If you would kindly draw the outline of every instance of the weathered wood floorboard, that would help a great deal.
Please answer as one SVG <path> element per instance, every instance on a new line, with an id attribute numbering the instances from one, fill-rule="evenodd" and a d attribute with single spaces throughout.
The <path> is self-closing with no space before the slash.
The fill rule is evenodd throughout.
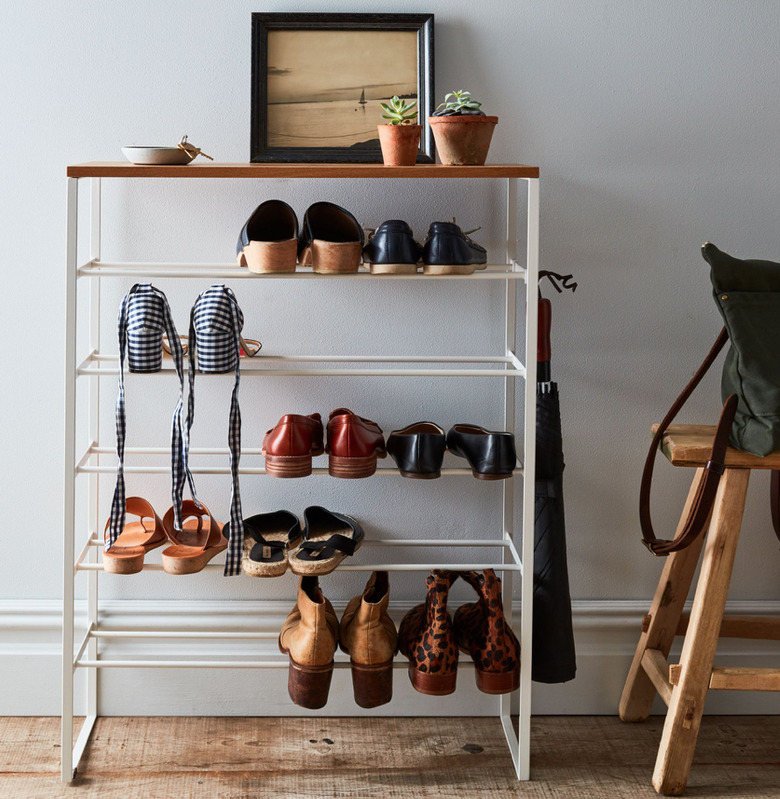
<path id="1" fill-rule="evenodd" d="M 439 799 L 443 797 L 507 799 L 520 796 L 535 799 L 639 799 L 656 796 L 650 782 L 663 720 L 657 717 L 643 724 L 624 724 L 612 717 L 542 717 L 533 719 L 532 783 L 516 783 L 498 720 L 490 718 L 441 719 L 108 718 L 99 720 L 76 781 L 69 787 L 59 783 L 59 720 L 55 718 L 0 718 L 0 797 L 11 799 L 98 799 L 240 799 L 244 797 L 302 799 L 381 797 L 387 799 Z M 767 799 L 780 796 L 780 717 L 705 717 L 686 796 Z"/>

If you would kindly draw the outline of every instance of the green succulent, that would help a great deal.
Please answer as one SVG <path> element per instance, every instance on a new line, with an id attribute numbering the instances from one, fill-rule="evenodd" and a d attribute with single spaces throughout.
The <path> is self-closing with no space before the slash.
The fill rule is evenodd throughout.
<path id="1" fill-rule="evenodd" d="M 455 115 L 463 113 L 479 113 L 481 102 L 472 99 L 470 92 L 465 90 L 459 90 L 446 93 L 444 98 L 444 102 L 437 107 L 437 111 L 441 111 L 449 115 Z"/>
<path id="2" fill-rule="evenodd" d="M 385 112 L 381 116 L 386 119 L 391 120 L 386 124 L 397 125 L 407 125 L 414 124 L 417 114 L 416 110 L 412 110 L 418 101 L 414 100 L 408 103 L 397 96 L 393 96 L 389 105 L 386 103 L 379 103 Z"/>

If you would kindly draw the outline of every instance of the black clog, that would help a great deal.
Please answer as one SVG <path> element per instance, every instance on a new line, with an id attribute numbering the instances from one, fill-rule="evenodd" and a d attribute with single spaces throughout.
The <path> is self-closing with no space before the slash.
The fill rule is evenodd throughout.
<path id="1" fill-rule="evenodd" d="M 298 242 L 299 264 L 312 267 L 315 273 L 343 273 L 356 272 L 361 264 L 364 239 L 363 230 L 355 217 L 348 210 L 329 202 L 318 202 L 311 205 L 305 213 Z"/>
<path id="2" fill-rule="evenodd" d="M 258 206 L 244 225 L 239 235 L 236 251 L 238 266 L 247 266 L 251 272 L 262 273 L 295 272 L 299 229 L 297 215 L 288 204 L 280 200 L 267 200 Z"/>

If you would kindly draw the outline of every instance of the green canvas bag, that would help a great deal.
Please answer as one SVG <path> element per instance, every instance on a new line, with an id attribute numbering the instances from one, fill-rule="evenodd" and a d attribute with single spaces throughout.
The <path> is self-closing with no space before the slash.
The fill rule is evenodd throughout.
<path id="1" fill-rule="evenodd" d="M 761 260 L 740 260 L 721 251 L 710 242 L 702 246 L 703 257 L 710 266 L 714 298 L 725 325 L 709 354 L 693 378 L 667 414 L 654 436 L 644 468 L 640 490 L 640 522 L 644 543 L 654 554 L 665 555 L 688 546 L 704 530 L 714 501 L 718 483 L 724 469 L 726 449 L 729 445 L 757 456 L 765 456 L 780 449 L 780 263 Z M 655 457 L 667 428 L 728 341 L 730 346 L 724 362 L 721 389 L 724 404 L 714 437 L 710 458 L 706 466 L 692 507 L 682 531 L 672 541 L 655 537 L 650 517 L 650 488 Z M 773 470 L 771 482 L 772 521 L 776 534 L 780 539 L 780 472 Z"/>
<path id="2" fill-rule="evenodd" d="M 721 251 L 708 242 L 702 249 L 704 258 L 710 265 L 714 298 L 725 325 L 731 345 L 724 361 L 721 385 L 722 400 L 736 393 L 738 402 L 729 440 L 732 446 L 757 456 L 765 456 L 780 449 L 780 264 L 761 260 L 740 260 Z"/>

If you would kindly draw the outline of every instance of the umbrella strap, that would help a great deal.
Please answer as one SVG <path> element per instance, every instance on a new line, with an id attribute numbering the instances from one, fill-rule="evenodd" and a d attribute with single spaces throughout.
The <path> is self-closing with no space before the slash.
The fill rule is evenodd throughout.
<path id="1" fill-rule="evenodd" d="M 694 501 L 680 533 L 672 540 L 657 538 L 652 526 L 650 512 L 650 491 L 655 458 L 666 430 L 707 372 L 728 340 L 728 334 L 725 326 L 718 336 L 712 348 L 694 376 L 672 406 L 659 426 L 652 440 L 643 471 L 640 490 L 639 513 L 644 545 L 653 553 L 660 556 L 683 549 L 691 544 L 704 530 L 711 512 L 720 478 L 725 468 L 725 458 L 730 431 L 737 407 L 738 397 L 734 394 L 728 397 L 723 407 L 714 436 L 711 454 L 699 483 Z M 780 500 L 780 482 L 778 482 L 778 497 Z"/>

